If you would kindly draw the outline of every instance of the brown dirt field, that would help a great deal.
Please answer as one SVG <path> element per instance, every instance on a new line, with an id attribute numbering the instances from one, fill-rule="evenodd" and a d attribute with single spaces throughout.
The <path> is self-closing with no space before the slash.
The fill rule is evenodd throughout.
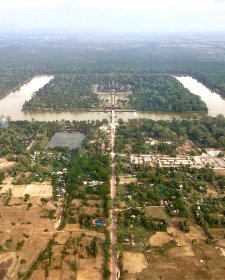
<path id="1" fill-rule="evenodd" d="M 83 201 L 79 199 L 73 199 L 71 203 L 72 206 L 79 206 L 83 205 Z"/>
<path id="2" fill-rule="evenodd" d="M 57 254 L 60 254 L 64 247 L 64 245 L 53 245 L 52 248 L 53 252 Z"/>
<path id="3" fill-rule="evenodd" d="M 217 174 L 224 175 L 225 175 L 225 169 L 214 169 L 214 170 Z"/>
<path id="4" fill-rule="evenodd" d="M 14 197 L 10 199 L 9 205 L 12 206 L 21 206 L 18 204 L 22 204 L 20 205 L 24 204 L 24 202 L 22 198 L 16 197 Z"/>
<path id="5" fill-rule="evenodd" d="M 195 151 L 197 150 L 196 148 L 191 141 L 187 140 L 179 147 L 179 150 L 181 154 L 185 155 L 191 152 L 191 151 Z"/>
<path id="6" fill-rule="evenodd" d="M 98 258 L 90 257 L 88 258 L 83 258 L 85 259 L 81 258 L 79 260 L 79 267 L 83 269 L 87 269 L 91 268 L 96 269 L 101 269 L 102 267 L 102 261 L 104 261 L 99 258 L 97 257 Z"/>
<path id="7" fill-rule="evenodd" d="M 193 251 L 191 246 L 181 246 L 183 247 L 179 247 L 173 248 L 169 250 L 169 254 L 174 257 L 186 257 L 186 256 L 190 257 L 194 257 L 195 255 Z"/>
<path id="8" fill-rule="evenodd" d="M 84 259 L 82 258 L 79 259 L 79 267 L 81 268 L 85 268 L 89 269 L 87 268 L 101 269 L 104 261 L 104 257 L 103 250 L 102 251 L 99 247 L 99 251 L 98 254 L 96 258 L 92 257 L 88 257 Z"/>
<path id="9" fill-rule="evenodd" d="M 4 253 L 0 255 L 0 275 L 2 274 L 1 270 L 2 271 L 6 272 L 4 273 L 11 276 L 18 262 L 16 257 L 16 253 L 12 252 L 8 253 Z M 4 279 L 2 278 L 0 277 L 0 279 Z"/>
<path id="10" fill-rule="evenodd" d="M 13 167 L 13 166 L 17 165 L 17 163 L 12 161 L 9 162 L 8 160 L 4 158 L 0 158 L 0 170 L 8 170 L 8 169 Z"/>
<path id="11" fill-rule="evenodd" d="M 46 280 L 60 280 L 61 274 L 61 270 L 50 270 L 49 273 L 49 275 Z"/>
<path id="12" fill-rule="evenodd" d="M 82 206 L 79 211 L 81 213 L 83 213 L 91 215 L 95 215 L 97 213 L 97 209 L 96 207 L 88 206 Z M 99 209 L 100 211 L 101 214 L 103 212 L 101 208 Z"/>
<path id="13" fill-rule="evenodd" d="M 61 276 L 60 280 L 72 280 L 76 279 L 75 276 L 75 272 L 70 270 L 62 270 L 61 275 Z"/>
<path id="14" fill-rule="evenodd" d="M 208 267 L 208 272 L 211 277 L 211 279 L 224 279 L 224 256 L 221 256 L 220 252 L 217 249 L 210 245 L 206 244 L 201 244 L 197 246 L 193 246 L 193 250 L 195 254 L 198 259 L 202 260 L 203 264 Z"/>
<path id="15" fill-rule="evenodd" d="M 172 255 L 167 253 L 163 254 L 156 250 L 150 250 L 150 252 L 146 254 L 148 259 L 149 264 L 148 268 L 144 270 L 140 273 L 136 275 L 138 280 L 142 280 L 151 279 L 156 280 L 160 279 L 167 280 L 172 280 L 176 279 L 181 280 L 185 279 L 198 280 L 207 280 L 211 279 L 207 276 L 205 265 L 201 263 L 199 259 L 195 257 L 175 257 Z"/>
<path id="16" fill-rule="evenodd" d="M 59 243 L 61 244 L 65 244 L 68 240 L 70 236 L 70 233 L 68 232 L 63 232 L 59 233 L 55 240 Z"/>
<path id="17" fill-rule="evenodd" d="M 189 246 L 182 246 L 184 247 L 170 249 L 167 253 L 162 254 L 161 252 L 156 249 L 150 250 L 146 253 L 149 264 L 148 268 L 137 274 L 137 278 L 141 280 L 150 279 L 167 279 L 172 280 L 176 279 L 181 280 L 186 279 L 201 280 L 224 279 L 224 257 L 220 256 L 220 252 L 212 246 L 204 243 L 196 244 Z M 174 279 L 174 274 L 176 276 Z"/>
<path id="18" fill-rule="evenodd" d="M 17 274 L 18 270 L 25 271 L 33 261 L 40 251 L 45 245 L 48 241 L 55 230 L 55 220 L 51 220 L 47 218 L 41 218 L 42 211 L 42 207 L 39 205 L 33 205 L 27 212 L 27 205 L 25 202 L 23 205 L 17 206 L 5 206 L 0 203 L 0 211 L 1 215 L 0 222 L 1 226 L 0 233 L 0 245 L 7 249 L 8 253 L 14 252 L 16 248 L 16 243 L 23 241 L 25 242 L 21 249 L 15 252 L 18 256 L 17 264 L 14 270 L 12 279 L 17 279 Z M 13 240 L 7 248 L 5 241 L 11 239 Z M 20 266 L 19 260 L 21 259 L 25 259 L 26 263 Z M 57 206 L 57 214 L 55 215 L 60 215 L 61 208 Z M 53 204 L 49 202 L 49 206 L 53 207 Z M 44 232 L 44 229 L 48 229 L 48 232 Z M 37 201 L 40 202 L 40 196 Z M 24 234 L 28 235 L 27 238 Z M 39 279 L 38 277 L 33 279 Z"/>
<path id="19" fill-rule="evenodd" d="M 126 270 L 130 273 L 139 273 L 144 269 L 148 267 L 148 263 L 146 258 L 144 254 L 142 253 L 124 252 L 123 251 L 124 265 L 124 270 Z"/>
<path id="20" fill-rule="evenodd" d="M 134 275 L 136 274 L 126 274 L 124 278 L 126 280 L 137 280 L 136 276 Z"/>
<path id="21" fill-rule="evenodd" d="M 72 255 L 67 255 L 63 260 L 62 265 L 62 269 L 65 270 L 70 270 L 72 269 L 71 265 L 72 263 L 76 258 L 76 256 Z"/>
<path id="22" fill-rule="evenodd" d="M 1 189 L 0 190 L 0 194 L 4 193 L 8 190 L 11 189 L 12 191 L 12 197 L 24 197 L 25 194 L 29 194 L 32 197 L 52 197 L 52 186 L 50 182 L 45 182 L 41 183 L 35 182 L 31 184 L 25 185 L 13 185 L 12 182 L 12 178 L 5 178 L 2 185 L 0 185 Z"/>
<path id="23" fill-rule="evenodd" d="M 165 232 L 157 232 L 152 236 L 150 237 L 149 242 L 150 246 L 162 247 L 169 242 L 174 240 L 174 238 L 173 238 Z"/>
<path id="24" fill-rule="evenodd" d="M 154 218 L 167 219 L 168 219 L 168 215 L 164 206 L 152 207 L 150 206 L 145 208 L 145 214 L 148 216 L 150 216 Z"/>
<path id="25" fill-rule="evenodd" d="M 87 202 L 89 206 L 92 206 L 97 207 L 94 205 L 98 204 L 100 208 L 101 206 L 102 208 L 103 202 L 102 200 L 88 200 Z"/>
<path id="26" fill-rule="evenodd" d="M 187 233 L 185 233 L 173 226 L 168 227 L 167 229 L 167 233 L 173 237 L 177 243 L 178 246 L 183 246 L 192 244 L 192 240 L 195 239 L 199 242 L 205 240 L 205 235 L 201 227 L 197 225 L 190 225 L 189 228 L 189 232 Z"/>
<path id="27" fill-rule="evenodd" d="M 223 228 L 210 228 L 209 231 L 210 233 L 214 238 L 217 242 L 216 244 L 220 246 L 225 247 L 225 237 L 224 239 L 225 233 L 225 229 Z"/>
<path id="28" fill-rule="evenodd" d="M 211 187 L 210 186 L 207 190 L 207 195 L 206 193 L 203 197 L 207 198 L 207 197 L 211 196 L 213 198 L 218 198 L 219 196 L 218 192 L 216 191 L 217 190 Z"/>
<path id="29" fill-rule="evenodd" d="M 53 247 L 53 254 L 51 258 L 50 266 L 50 270 L 53 270 L 61 266 L 62 256 L 62 254 L 57 252 L 56 253 Z"/>
<path id="30" fill-rule="evenodd" d="M 83 232 L 83 229 L 81 229 L 79 224 L 67 224 L 63 230 L 63 232 L 73 232 L 74 231 L 79 232 Z"/>
<path id="31" fill-rule="evenodd" d="M 102 275 L 102 271 L 98 269 L 84 269 L 80 268 L 79 270 L 78 268 L 76 280 L 99 280 L 103 279 Z"/>
<path id="32" fill-rule="evenodd" d="M 45 280 L 45 271 L 43 270 L 35 270 L 30 278 L 30 280 Z"/>
<path id="33" fill-rule="evenodd" d="M 127 184 L 134 182 L 137 182 L 137 178 L 131 177 L 127 177 L 121 176 L 119 177 L 120 179 L 120 185 Z"/>

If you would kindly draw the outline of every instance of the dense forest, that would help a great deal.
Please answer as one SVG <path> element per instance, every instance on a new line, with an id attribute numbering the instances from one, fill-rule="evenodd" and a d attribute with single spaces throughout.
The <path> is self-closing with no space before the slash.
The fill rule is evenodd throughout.
<path id="1" fill-rule="evenodd" d="M 123 85 L 131 85 L 133 90 L 133 94 L 129 95 L 128 108 L 132 108 L 139 111 L 157 111 L 178 112 L 201 111 L 207 111 L 207 108 L 205 104 L 198 96 L 193 94 L 183 87 L 181 83 L 171 76 L 153 76 L 145 74 L 129 74 L 131 75 L 115 74 L 109 74 L 63 75 L 58 75 L 43 88 L 38 91 L 30 101 L 26 101 L 23 107 L 24 110 L 62 110 L 67 111 L 81 109 L 89 109 L 99 105 L 99 100 L 93 88 L 93 84 L 111 83 L 115 80 L 120 82 Z"/>
<path id="2" fill-rule="evenodd" d="M 0 96 L 3 96 L 7 92 L 19 84 L 35 75 L 42 74 L 78 74 L 123 73 L 131 74 L 137 73 L 141 74 L 150 73 L 189 74 L 199 79 L 211 88 L 217 90 L 221 95 L 225 95 L 225 57 L 223 49 L 223 37 L 217 42 L 213 42 L 204 37 L 198 36 L 198 39 L 191 37 L 187 38 L 185 37 L 165 36 L 165 38 L 148 36 L 135 38 L 127 36 L 122 37 L 118 36 L 107 38 L 80 38 L 79 35 L 73 36 L 53 36 L 41 35 L 31 36 L 28 34 L 21 36 L 0 36 L 1 40 L 0 55 Z"/>
<path id="3" fill-rule="evenodd" d="M 98 100 L 97 96 L 94 92 L 92 86 L 86 78 L 86 76 L 76 75 L 61 75 L 57 76 L 41 89 L 37 93 L 30 101 L 26 101 L 23 107 L 24 110 L 38 110 L 48 109 L 59 110 L 63 110 L 67 111 L 75 109 L 83 109 L 81 108 L 89 109 L 94 106 L 98 106 Z"/>
<path id="4" fill-rule="evenodd" d="M 207 111 L 207 108 L 203 101 L 197 96 L 191 93 L 191 92 L 184 88 L 182 84 L 172 77 L 166 76 L 146 76 L 139 77 L 139 80 L 134 82 L 135 85 L 133 95 L 130 95 L 130 103 L 131 107 L 139 111 L 161 111 L 176 112 L 199 111 Z"/>
<path id="5" fill-rule="evenodd" d="M 174 119 L 171 121 L 156 121 L 144 119 L 136 120 L 131 120 L 125 125 L 121 120 L 121 124 L 117 129 L 116 145 L 115 147 L 117 152 L 121 152 L 128 149 L 133 153 L 144 153 L 152 151 L 153 152 L 157 151 L 163 153 L 175 153 L 177 147 L 183 143 L 185 139 L 190 139 L 198 147 L 203 148 L 212 147 L 225 149 L 225 117 L 220 115 L 217 117 L 204 117 L 198 120 L 197 118 L 180 120 Z M 151 146 L 145 142 L 151 138 L 161 140 L 158 144 Z M 170 145 L 166 144 L 167 141 L 172 141 Z"/>

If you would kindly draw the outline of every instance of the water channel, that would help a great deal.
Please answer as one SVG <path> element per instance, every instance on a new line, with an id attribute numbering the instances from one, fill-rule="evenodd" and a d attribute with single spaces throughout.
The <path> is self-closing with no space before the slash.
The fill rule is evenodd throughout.
<path id="1" fill-rule="evenodd" d="M 25 101 L 31 99 L 33 94 L 49 82 L 54 76 L 35 76 L 35 77 L 15 91 L 0 100 L 0 115 L 10 116 L 12 120 L 26 120 L 31 121 L 32 119 L 40 121 L 69 120 L 75 120 L 79 121 L 86 120 L 99 120 L 106 119 L 110 120 L 110 113 L 100 112 L 42 112 L 38 111 L 28 112 L 21 110 Z M 193 93 L 200 96 L 207 106 L 209 110 L 208 115 L 214 116 L 221 114 L 225 116 L 225 100 L 220 97 L 219 95 L 211 91 L 192 77 L 187 76 L 183 77 L 176 77 L 181 83 Z M 117 119 L 121 118 L 125 121 L 135 118 L 146 118 L 156 120 L 166 120 L 174 118 L 183 118 L 190 117 L 194 113 L 177 113 L 155 112 L 148 113 L 146 112 L 117 112 Z"/>

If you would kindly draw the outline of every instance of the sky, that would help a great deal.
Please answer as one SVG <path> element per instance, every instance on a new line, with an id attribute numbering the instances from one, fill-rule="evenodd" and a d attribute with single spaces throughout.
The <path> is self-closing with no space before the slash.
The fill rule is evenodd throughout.
<path id="1" fill-rule="evenodd" d="M 0 31 L 43 30 L 74 31 L 103 32 L 129 33 L 146 32 L 170 32 L 174 33 L 179 32 L 225 32 L 225 0 L 0 0 Z"/>

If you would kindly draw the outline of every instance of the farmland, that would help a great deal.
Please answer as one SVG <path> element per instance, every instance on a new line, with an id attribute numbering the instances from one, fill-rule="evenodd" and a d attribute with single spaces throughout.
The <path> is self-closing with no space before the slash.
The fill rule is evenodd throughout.
<path id="1" fill-rule="evenodd" d="M 107 151 L 108 147 L 108 136 L 104 129 L 108 127 L 106 121 L 95 123 L 76 122 L 46 123 L 11 122 L 9 127 L 0 130 L 0 138 L 7 143 L 1 143 L 4 158 L 1 162 L 0 203 L 0 220 L 1 224 L 0 245 L 1 279 L 21 279 L 92 279 L 93 274 L 96 280 L 109 277 L 110 272 L 108 268 L 110 243 L 107 230 L 109 213 L 109 172 Z M 47 148 L 47 143 L 55 132 L 67 129 L 65 128 L 85 133 L 81 149 L 71 149 L 64 147 Z M 12 134 L 16 134 L 17 140 L 24 149 L 15 149 Z M 76 175 L 80 182 L 73 183 Z M 28 131 L 32 131 L 31 135 Z"/>
<path id="2" fill-rule="evenodd" d="M 157 164 L 153 165 L 144 160 L 130 161 L 130 150 L 139 158 L 137 147 L 143 150 L 149 149 L 153 158 L 157 145 L 164 141 L 173 141 L 176 154 L 180 152 L 184 155 L 196 153 L 200 155 L 206 151 L 204 145 L 200 146 L 197 142 L 185 146 L 185 148 L 180 149 L 179 137 L 174 132 L 172 122 L 168 122 L 168 126 L 164 125 L 167 130 L 169 126 L 172 131 L 163 131 L 164 122 L 155 123 L 147 120 L 133 121 L 138 130 L 131 129 L 130 122 L 118 124 L 116 148 L 121 152 L 117 154 L 117 165 L 116 169 L 117 179 L 117 221 L 118 241 L 120 245 L 120 258 L 121 278 L 126 279 L 173 279 L 176 273 L 176 279 L 184 279 L 184 275 L 192 279 L 222 279 L 224 272 L 224 221 L 225 199 L 224 195 L 225 177 L 210 166 L 197 167 L 193 165 L 163 166 Z M 166 146 L 171 144 L 164 144 L 163 154 L 170 150 Z M 208 145 L 207 149 L 210 153 L 213 147 Z M 220 145 L 221 154 L 224 150 L 224 146 Z M 186 141 L 191 141 L 186 135 Z M 157 157 L 161 156 L 158 150 Z M 178 125 L 175 130 L 180 130 Z M 167 133 L 166 139 L 163 134 Z"/>

